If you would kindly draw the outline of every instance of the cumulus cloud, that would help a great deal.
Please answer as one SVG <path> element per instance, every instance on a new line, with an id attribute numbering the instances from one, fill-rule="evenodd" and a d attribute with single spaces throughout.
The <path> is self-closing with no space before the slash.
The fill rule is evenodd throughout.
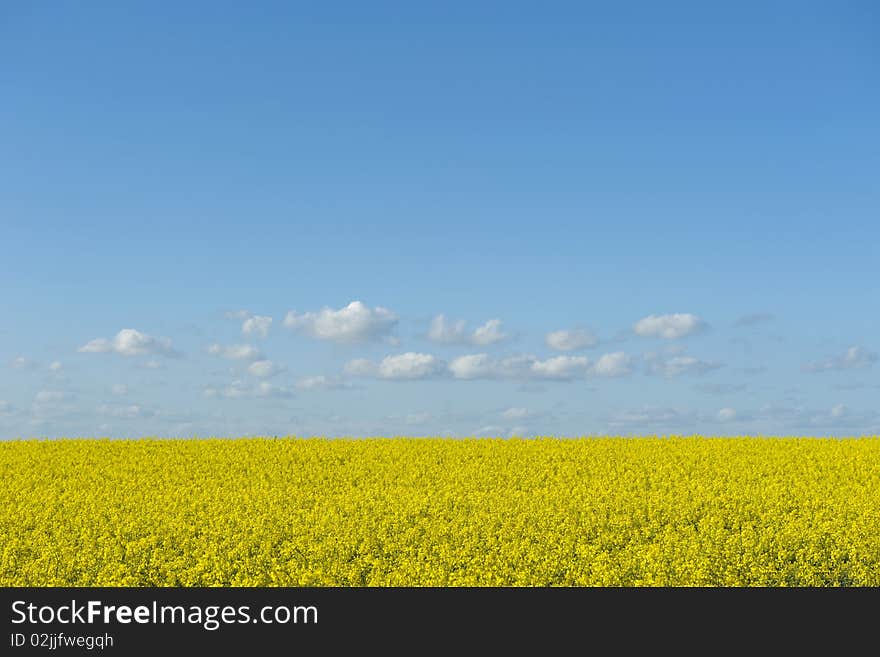
<path id="1" fill-rule="evenodd" d="M 491 378 L 495 378 L 498 367 L 497 363 L 486 354 L 473 354 L 455 358 L 450 364 L 449 369 L 455 378 L 464 379 Z"/>
<path id="2" fill-rule="evenodd" d="M 430 354 L 407 352 L 402 354 L 387 356 L 377 363 L 364 359 L 356 359 L 348 362 L 344 368 L 345 373 L 355 376 L 371 376 L 388 380 L 410 380 L 425 379 L 440 376 L 446 371 L 446 364 L 441 360 Z"/>
<path id="3" fill-rule="evenodd" d="M 584 376 L 587 372 L 591 361 L 585 356 L 558 356 L 543 360 L 532 357 L 517 356 L 502 361 L 502 372 L 518 372 L 524 364 L 528 363 L 526 374 L 527 378 L 543 379 L 565 381 Z"/>
<path id="4" fill-rule="evenodd" d="M 466 344 L 468 340 L 468 336 L 466 330 L 466 323 L 463 319 L 454 321 L 448 320 L 442 313 L 433 318 L 426 338 L 439 343 L 454 344 Z"/>
<path id="5" fill-rule="evenodd" d="M 370 308 L 359 301 L 354 301 L 343 308 L 336 310 L 326 307 L 318 311 L 299 314 L 294 311 L 289 311 L 283 320 L 283 326 L 317 339 L 333 341 L 339 343 L 355 343 L 388 339 L 398 321 L 398 317 L 388 309 L 381 307 Z"/>
<path id="6" fill-rule="evenodd" d="M 126 357 L 144 355 L 155 355 L 167 357 L 178 357 L 180 354 L 174 350 L 170 339 L 150 336 L 134 329 L 122 329 L 113 339 L 100 338 L 94 339 L 77 350 L 83 353 L 115 353 Z"/>
<path id="7" fill-rule="evenodd" d="M 255 315 L 244 320 L 242 327 L 242 333 L 246 335 L 254 335 L 263 338 L 267 337 L 273 320 L 271 317 Z"/>
<path id="8" fill-rule="evenodd" d="M 305 377 L 297 381 L 296 388 L 303 390 L 333 390 L 350 389 L 353 385 L 337 377 L 328 377 L 320 374 L 319 376 Z"/>
<path id="9" fill-rule="evenodd" d="M 559 330 L 548 333 L 545 337 L 546 344 L 551 348 L 560 351 L 570 351 L 593 347 L 598 343 L 598 338 L 592 333 L 585 329 L 572 329 L 570 330 Z"/>
<path id="10" fill-rule="evenodd" d="M 847 407 L 843 404 L 838 404 L 831 408 L 831 416 L 835 418 L 841 417 L 847 412 Z"/>
<path id="11" fill-rule="evenodd" d="M 422 379 L 440 375 L 445 369 L 445 364 L 432 355 L 412 352 L 408 352 L 400 355 L 385 357 L 378 365 L 378 375 L 382 378 L 400 380 Z"/>
<path id="12" fill-rule="evenodd" d="M 114 384 L 111 388 L 111 393 L 116 396 L 124 396 L 128 394 L 129 388 L 124 384 Z"/>
<path id="13" fill-rule="evenodd" d="M 721 422 L 729 422 L 735 420 L 737 417 L 737 413 L 735 409 L 729 407 L 725 407 L 720 409 L 717 414 L 717 420 Z"/>
<path id="14" fill-rule="evenodd" d="M 818 372 L 834 370 L 838 370 L 861 369 L 871 367 L 878 359 L 878 355 L 865 349 L 860 346 L 853 346 L 848 348 L 843 355 L 816 362 L 809 363 L 801 368 L 806 372 Z"/>
<path id="15" fill-rule="evenodd" d="M 435 342 L 445 344 L 474 345 L 485 346 L 501 342 L 508 337 L 501 329 L 502 323 L 500 319 L 490 319 L 470 333 L 467 329 L 465 320 L 450 321 L 441 313 L 433 319 L 426 337 Z"/>
<path id="16" fill-rule="evenodd" d="M 475 330 L 471 338 L 472 343 L 476 345 L 485 346 L 497 343 L 506 339 L 507 335 L 501 330 L 502 321 L 498 319 L 491 319 Z"/>
<path id="17" fill-rule="evenodd" d="M 590 362 L 588 358 L 581 356 L 556 356 L 543 361 L 535 360 L 531 365 L 531 372 L 537 378 L 542 378 L 562 380 L 569 380 L 577 376 L 583 376 L 587 371 Z"/>
<path id="18" fill-rule="evenodd" d="M 33 361 L 23 356 L 18 356 L 9 361 L 9 367 L 13 369 L 24 370 L 31 370 L 36 367 L 36 363 Z"/>
<path id="19" fill-rule="evenodd" d="M 592 373 L 598 376 L 611 377 L 620 377 L 628 375 L 632 372 L 632 359 L 624 352 L 620 351 L 602 355 L 591 369 Z"/>
<path id="20" fill-rule="evenodd" d="M 57 360 L 50 363 L 49 368 L 50 371 L 57 372 L 61 371 L 63 368 L 63 363 Z"/>
<path id="21" fill-rule="evenodd" d="M 254 386 L 249 385 L 241 381 L 237 380 L 226 386 L 217 387 L 213 386 L 204 388 L 203 395 L 207 398 L 242 399 L 250 399 L 259 398 L 268 399 L 275 398 L 284 399 L 293 397 L 293 392 L 284 386 L 275 385 L 265 381 L 261 382 Z"/>
<path id="22" fill-rule="evenodd" d="M 255 346 L 248 344 L 236 344 L 230 345 L 212 344 L 206 349 L 209 354 L 232 360 L 242 360 L 257 361 L 265 359 L 262 354 Z"/>
<path id="23" fill-rule="evenodd" d="M 775 319 L 775 315 L 768 313 L 753 313 L 751 314 L 747 314 L 740 317 L 734 322 L 734 326 L 739 327 L 745 327 L 767 322 Z"/>
<path id="24" fill-rule="evenodd" d="M 284 367 L 277 364 L 270 360 L 263 359 L 252 362 L 247 369 L 250 374 L 258 377 L 265 378 L 272 377 L 286 370 Z"/>
<path id="25" fill-rule="evenodd" d="M 559 356 L 541 360 L 532 355 L 519 355 L 498 359 L 491 358 L 488 354 L 481 353 L 462 356 L 454 359 L 449 366 L 450 373 L 457 379 L 512 379 L 525 380 L 530 379 L 569 380 L 587 373 L 590 362 L 585 356 Z"/>
<path id="26" fill-rule="evenodd" d="M 636 334 L 645 337 L 659 337 L 665 339 L 678 339 L 704 330 L 708 326 L 703 320 L 693 314 L 681 313 L 661 315 L 651 315 L 641 319 L 633 325 L 633 329 Z"/>
<path id="27" fill-rule="evenodd" d="M 679 355 L 668 357 L 659 356 L 655 354 L 647 354 L 645 358 L 648 373 L 669 378 L 684 375 L 700 375 L 721 367 L 720 363 L 702 360 L 693 356 Z"/>

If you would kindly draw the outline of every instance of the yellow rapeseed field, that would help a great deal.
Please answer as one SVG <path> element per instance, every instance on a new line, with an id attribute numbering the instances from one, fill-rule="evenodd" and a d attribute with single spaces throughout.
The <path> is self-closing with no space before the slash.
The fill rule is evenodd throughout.
<path id="1" fill-rule="evenodd" d="M 154 586 L 619 585 L 790 585 L 797 586 L 880 585 L 880 439 L 646 437 L 563 439 L 383 439 L 34 440 L 1 442 L 0 586 Z"/>

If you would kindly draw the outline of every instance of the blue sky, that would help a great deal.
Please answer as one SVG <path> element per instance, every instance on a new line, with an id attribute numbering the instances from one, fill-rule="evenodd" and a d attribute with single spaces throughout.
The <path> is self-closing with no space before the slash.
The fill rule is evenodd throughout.
<path id="1" fill-rule="evenodd" d="M 880 266 L 878 8 L 870 2 L 462 3 L 170 3 L 7 3 L 0 12 L 0 437 L 283 434 L 552 435 L 667 433 L 846 435 L 880 432 Z"/>

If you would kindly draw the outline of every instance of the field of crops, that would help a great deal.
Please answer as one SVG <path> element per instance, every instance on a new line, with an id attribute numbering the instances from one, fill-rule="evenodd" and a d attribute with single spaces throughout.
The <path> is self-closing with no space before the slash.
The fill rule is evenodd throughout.
<path id="1" fill-rule="evenodd" d="M 564 440 L 428 439 L 45 440 L 1 442 L 0 585 L 329 586 L 442 585 L 880 585 L 880 439 L 648 437 Z"/>

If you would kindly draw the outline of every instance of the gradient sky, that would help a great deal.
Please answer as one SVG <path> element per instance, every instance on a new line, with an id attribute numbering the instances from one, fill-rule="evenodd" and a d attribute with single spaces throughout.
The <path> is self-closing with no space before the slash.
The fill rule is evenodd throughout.
<path id="1" fill-rule="evenodd" d="M 289 434 L 368 435 L 562 435 L 659 433 L 849 435 L 880 432 L 880 183 L 880 12 L 874 2 L 377 3 L 88 2 L 11 2 L 0 13 L 0 437 Z"/>

